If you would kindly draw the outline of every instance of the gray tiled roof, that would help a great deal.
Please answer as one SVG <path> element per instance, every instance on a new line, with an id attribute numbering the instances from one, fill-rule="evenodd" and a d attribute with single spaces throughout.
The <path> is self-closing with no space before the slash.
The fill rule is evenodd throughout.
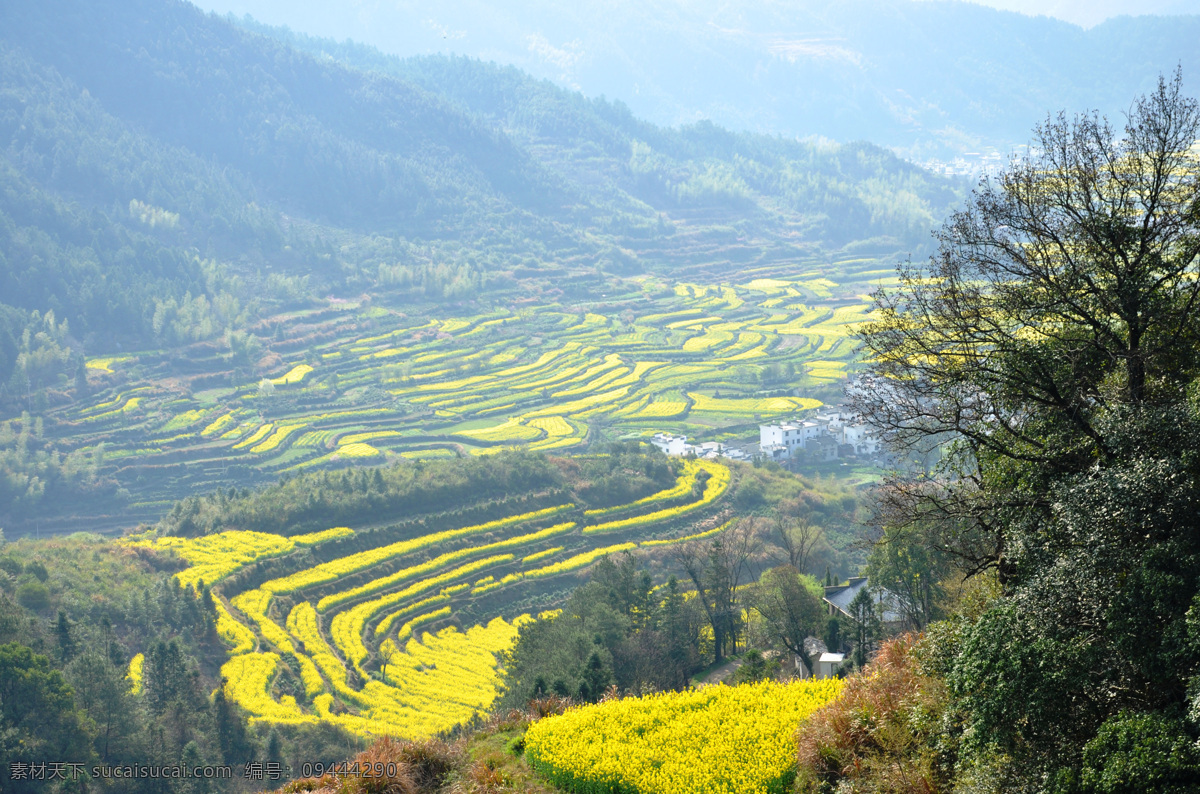
<path id="1" fill-rule="evenodd" d="M 850 604 L 862 589 L 868 586 L 868 581 L 866 577 L 855 577 L 850 579 L 847 585 L 826 588 L 825 601 L 833 605 L 843 612 L 848 614 Z M 904 615 L 900 609 L 899 600 L 895 595 L 881 588 L 872 588 L 872 595 L 875 603 L 884 605 L 881 618 L 885 623 L 900 622 L 904 620 Z"/>

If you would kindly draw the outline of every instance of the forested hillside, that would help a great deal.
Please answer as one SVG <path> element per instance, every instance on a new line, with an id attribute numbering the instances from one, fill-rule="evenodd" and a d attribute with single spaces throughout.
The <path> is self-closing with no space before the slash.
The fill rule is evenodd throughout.
<path id="1" fill-rule="evenodd" d="M 637 120 L 620 104 L 588 100 L 515 72 L 464 60 L 427 60 L 371 71 L 317 57 L 174 1 L 56 2 L 6 5 L 0 12 L 0 181 L 0 303 L 0 381 L 9 400 L 79 372 L 81 355 L 218 338 L 233 351 L 265 309 L 303 305 L 318 297 L 419 283 L 418 299 L 457 299 L 514 285 L 525 268 L 551 262 L 579 269 L 672 270 L 737 249 L 741 261 L 779 261 L 870 239 L 875 255 L 915 249 L 955 199 L 957 189 L 869 145 L 824 147 L 729 133 L 709 124 L 666 130 Z M 701 247 L 678 245 L 681 230 L 704 237 Z"/>
<path id="2" fill-rule="evenodd" d="M 969 192 L 868 143 L 821 143 L 733 132 L 708 122 L 656 127 L 619 102 L 589 98 L 508 67 L 455 56 L 400 57 L 205 13 L 180 0 L 50 0 L 0 8 L 0 792 L 141 794 L 489 794 L 848 794 L 1191 794 L 1200 788 L 1200 108 L 1179 68 L 1133 101 L 1122 126 L 1097 115 L 1059 115 L 1035 129 L 1027 154 Z M 1080 69 L 1070 31 L 1007 50 L 1001 81 Z M 788 57 L 850 58 L 864 75 L 849 104 L 874 96 L 880 62 L 779 24 L 772 46 Z M 938 18 L 929 40 L 981 16 L 940 2 L 908 18 L 881 0 L 854 0 L 801 22 L 880 12 L 874 26 Z M 937 53 L 967 103 L 984 82 L 967 37 L 912 56 L 916 71 Z M 722 5 L 705 24 L 758 26 L 800 6 L 785 1 L 732 19 Z M 937 119 L 944 96 L 928 88 L 912 124 Z M 681 41 L 710 40 L 680 20 Z M 1050 103 L 1030 79 L 1027 102 Z M 1187 32 L 1160 29 L 1164 48 Z"/>
<path id="3" fill-rule="evenodd" d="M 364 42 L 405 57 L 453 52 L 506 64 L 593 96 L 608 95 L 628 102 L 636 114 L 658 124 L 673 125 L 707 119 L 730 129 L 850 140 L 864 138 L 879 144 L 943 155 L 993 145 L 1006 155 L 1050 109 L 1099 110 L 1115 117 L 1127 109 L 1128 97 L 1151 88 L 1154 74 L 1181 64 L 1190 81 L 1200 65 L 1194 43 L 1200 35 L 1196 4 L 1177 4 L 1190 16 L 1119 16 L 1087 30 L 1054 18 L 1001 11 L 975 3 L 896 0 L 780 0 L 771 3 L 656 0 L 628 0 L 600 5 L 555 3 L 550 0 L 498 6 L 485 0 L 453 0 L 431 9 L 425 2 L 362 0 L 351 15 L 324 4 L 299 5 L 281 0 L 202 0 L 202 6 L 312 33 Z M 1054 13 L 1054 4 L 1042 4 L 1035 13 Z"/>
<path id="4" fill-rule="evenodd" d="M 635 117 L 623 102 L 588 99 L 516 69 L 469 58 L 437 55 L 402 59 L 359 44 L 311 37 L 246 21 L 241 24 L 296 47 L 360 69 L 394 75 L 436 93 L 525 146 L 532 156 L 596 203 L 619 200 L 622 193 L 664 211 L 728 204 L 745 210 L 768 209 L 774 204 L 798 214 L 805 238 L 839 245 L 877 235 L 896 236 L 910 243 L 921 243 L 931 227 L 927 211 L 946 198 L 937 180 L 874 145 L 861 142 L 864 134 L 853 136 L 860 142 L 821 146 L 798 143 L 795 139 L 734 133 L 706 121 L 680 127 L 660 127 Z M 738 218 L 742 223 L 765 220 L 755 211 Z"/>
<path id="5" fill-rule="evenodd" d="M 177 503 L 157 526 L 118 540 L 89 533 L 0 545 L 0 779 L 6 792 L 63 791 L 28 766 L 45 758 L 72 757 L 74 784 L 115 792 L 255 791 L 293 777 L 318 777 L 365 743 L 382 736 L 423 740 L 478 724 L 501 692 L 501 659 L 521 632 L 555 638 L 554 667 L 532 650 L 514 664 L 508 695 L 520 707 L 538 677 L 582 700 L 599 700 L 609 685 L 685 688 L 693 674 L 740 643 L 738 586 L 804 538 L 806 565 L 840 574 L 859 556 L 844 546 L 858 500 L 847 482 L 799 479 L 779 470 L 646 455 L 633 443 L 579 459 L 519 453 L 473 460 L 419 461 L 406 466 L 301 474 L 258 492 L 230 490 Z M 731 551 L 718 573 L 694 568 L 711 608 L 683 596 L 685 585 L 671 578 L 676 559 L 721 555 L 722 541 Z M 231 775 L 219 781 L 159 780 L 108 769 L 138 765 L 171 768 L 228 765 Z M 582 624 L 551 619 L 596 563 L 597 582 L 570 599 L 568 610 L 588 605 Z M 773 522 L 747 517 L 766 497 L 782 507 Z M 538 614 L 547 619 L 536 632 L 529 627 Z M 813 605 L 812 625 L 824 619 Z"/>

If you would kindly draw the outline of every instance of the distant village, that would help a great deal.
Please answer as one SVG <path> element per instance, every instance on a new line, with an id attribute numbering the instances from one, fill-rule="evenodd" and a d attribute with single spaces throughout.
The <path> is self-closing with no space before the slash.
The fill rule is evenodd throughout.
<path id="1" fill-rule="evenodd" d="M 995 178 L 1014 162 L 1027 150 L 1027 146 L 1014 146 L 1009 156 L 1005 157 L 995 149 L 985 152 L 966 152 L 949 161 L 930 159 L 917 163 L 927 170 L 939 175 L 948 177 L 961 176 L 976 178 L 983 176 Z"/>
<path id="2" fill-rule="evenodd" d="M 651 439 L 652 444 L 667 455 L 706 458 L 724 457 L 736 460 L 770 460 L 788 466 L 827 462 L 842 459 L 873 460 L 881 454 L 882 443 L 872 427 L 864 423 L 845 408 L 839 406 L 802 420 L 785 421 L 759 426 L 760 435 L 758 444 L 724 444 L 719 442 L 689 443 L 687 437 L 658 432 Z"/>

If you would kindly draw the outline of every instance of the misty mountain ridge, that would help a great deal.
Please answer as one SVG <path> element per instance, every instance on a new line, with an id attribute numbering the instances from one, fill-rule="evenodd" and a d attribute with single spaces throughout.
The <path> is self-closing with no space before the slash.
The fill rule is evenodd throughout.
<path id="1" fill-rule="evenodd" d="M 1200 15 L 1117 17 L 1087 30 L 1063 21 L 955 2 L 789 0 L 769 3 L 680 3 L 669 0 L 569 5 L 541 2 L 499 7 L 477 0 L 438 4 L 436 10 L 415 2 L 357 4 L 354 16 L 267 0 L 237 3 L 261 20 L 288 21 L 298 29 L 362 41 L 402 57 L 452 52 L 516 67 L 587 95 L 620 98 L 640 117 L 668 127 L 707 119 L 731 129 L 799 137 L 820 136 L 842 141 L 862 139 L 897 148 L 916 158 L 994 146 L 1003 151 L 1028 140 L 1029 130 L 1052 109 L 1073 112 L 1094 109 L 1118 117 L 1132 96 L 1152 88 L 1157 75 L 1181 65 L 1190 84 L 1200 67 Z M 236 4 L 209 1 L 208 7 L 227 8 Z"/>

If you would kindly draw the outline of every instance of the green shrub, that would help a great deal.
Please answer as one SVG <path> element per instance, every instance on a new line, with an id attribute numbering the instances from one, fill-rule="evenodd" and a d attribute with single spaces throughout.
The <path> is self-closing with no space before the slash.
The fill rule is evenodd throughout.
<path id="1" fill-rule="evenodd" d="M 1150 791 L 1166 794 L 1200 791 L 1200 752 L 1182 722 L 1156 714 L 1145 714 L 1122 712 L 1106 721 L 1084 749 L 1080 780 L 1084 791 L 1097 794 L 1133 794 Z"/>
<path id="2" fill-rule="evenodd" d="M 18 587 L 16 594 L 17 599 L 20 604 L 33 611 L 40 612 L 48 608 L 50 604 L 50 592 L 44 585 L 36 581 L 24 583 Z"/>
<path id="3" fill-rule="evenodd" d="M 34 560 L 24 565 L 24 570 L 36 578 L 39 582 L 44 583 L 48 580 L 49 574 L 44 564 L 38 560 Z"/>

